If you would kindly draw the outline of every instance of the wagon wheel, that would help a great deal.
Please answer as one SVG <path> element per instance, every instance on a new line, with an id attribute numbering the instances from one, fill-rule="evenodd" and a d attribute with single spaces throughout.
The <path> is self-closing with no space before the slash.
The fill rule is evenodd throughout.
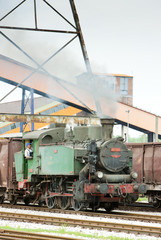
<path id="1" fill-rule="evenodd" d="M 13 205 L 15 205 L 17 203 L 17 199 L 16 196 L 12 195 L 10 200 L 10 204 Z"/>
<path id="2" fill-rule="evenodd" d="M 56 198 L 54 197 L 46 197 L 46 203 L 47 207 L 51 209 L 54 208 L 56 202 Z"/>
<path id="3" fill-rule="evenodd" d="M 69 197 L 63 196 L 65 197 L 59 197 L 58 200 L 58 204 L 61 209 L 65 210 L 69 208 L 70 206 L 70 197 Z"/>
<path id="4" fill-rule="evenodd" d="M 4 200 L 4 196 L 2 196 L 4 195 L 0 196 L 0 204 L 2 204 Z"/>
<path id="5" fill-rule="evenodd" d="M 78 202 L 76 199 L 73 199 L 73 209 L 76 211 L 80 211 L 83 207 L 84 206 L 83 203 Z"/>

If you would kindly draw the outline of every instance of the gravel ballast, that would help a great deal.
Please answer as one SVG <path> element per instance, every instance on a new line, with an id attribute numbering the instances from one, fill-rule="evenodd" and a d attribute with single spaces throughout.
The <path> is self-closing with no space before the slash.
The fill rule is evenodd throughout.
<path id="1" fill-rule="evenodd" d="M 102 237 L 107 240 L 109 236 L 118 237 L 125 239 L 125 238 L 134 239 L 141 239 L 154 240 L 161 239 L 161 238 L 157 238 L 148 236 L 138 235 L 123 233 L 110 232 L 104 230 L 100 230 L 82 229 L 81 227 L 77 226 L 78 227 L 60 226 L 48 225 L 32 223 L 23 222 L 19 222 L 4 220 L 0 220 L 0 226 L 2 227 L 9 226 L 16 229 L 18 228 L 21 229 L 33 229 L 53 231 L 58 231 L 62 229 L 66 231 L 65 232 L 85 234 L 93 236 L 93 237 L 86 237 L 86 238 L 81 236 L 81 239 L 96 239 L 98 237 Z M 19 213 L 26 214 L 31 214 L 45 216 L 66 217 L 70 218 L 81 219 L 96 220 L 109 222 L 131 224 L 131 225 L 135 224 L 139 225 L 161 227 L 161 224 L 151 223 L 142 222 L 138 221 L 122 220 L 114 219 L 110 219 L 103 217 L 93 217 L 71 214 L 50 213 L 46 212 L 40 212 L 28 210 L 15 209 L 11 209 L 5 208 L 0 207 L 0 211 Z M 44 232 L 42 233 L 53 235 L 59 235 L 56 233 L 50 233 Z M 76 235 L 73 235 L 73 238 L 77 239 Z M 149 215 L 154 213 L 148 213 Z M 70 235 L 66 234 L 64 235 L 68 236 Z M 161 214 L 157 214 L 157 215 L 161 215 Z M 141 214 L 141 212 L 138 213 Z M 97 236 L 96 238 L 94 236 Z"/>

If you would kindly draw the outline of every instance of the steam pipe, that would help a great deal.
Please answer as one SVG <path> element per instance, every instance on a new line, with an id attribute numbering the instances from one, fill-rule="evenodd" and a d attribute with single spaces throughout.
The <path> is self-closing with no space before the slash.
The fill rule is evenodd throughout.
<path id="1" fill-rule="evenodd" d="M 88 178 L 89 166 L 89 164 L 86 164 L 83 169 L 79 172 L 79 181 L 80 181 L 84 180 Z"/>
<path id="2" fill-rule="evenodd" d="M 123 183 L 121 182 L 127 183 L 131 183 L 132 179 L 131 175 L 129 173 L 128 175 L 122 174 L 118 175 L 118 174 L 116 175 L 112 174 L 114 175 L 103 174 L 103 176 L 100 180 L 102 181 L 100 182 L 106 183 L 104 182 L 111 183 Z M 95 176 L 97 177 L 99 176 L 99 172 L 95 172 Z"/>

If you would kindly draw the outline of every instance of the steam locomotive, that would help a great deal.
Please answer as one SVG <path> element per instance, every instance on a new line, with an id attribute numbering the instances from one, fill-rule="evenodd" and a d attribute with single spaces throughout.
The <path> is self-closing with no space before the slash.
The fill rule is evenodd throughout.
<path id="1" fill-rule="evenodd" d="M 62 209 L 67 209 L 72 206 L 76 211 L 86 208 L 92 208 L 94 211 L 100 207 L 109 211 L 118 206 L 119 202 L 131 203 L 137 200 L 139 194 L 142 190 L 141 186 L 136 183 L 137 173 L 132 170 L 133 159 L 132 158 L 132 151 L 127 148 L 123 141 L 122 137 L 112 139 L 113 120 L 109 119 L 102 119 L 100 126 L 78 126 L 65 133 L 65 127 L 57 124 L 54 128 L 25 133 L 22 139 L 22 149 L 14 154 L 14 159 L 10 160 L 6 160 L 6 166 L 11 165 L 11 168 L 6 167 L 8 180 L 5 183 L 2 172 L 2 165 L 0 165 L 0 202 L 2 203 L 4 199 L 8 199 L 13 205 L 18 200 L 23 200 L 27 205 L 31 202 L 41 204 L 45 204 L 50 208 L 58 207 Z M 24 158 L 25 144 L 31 142 L 33 150 L 33 156 L 30 158 Z"/>

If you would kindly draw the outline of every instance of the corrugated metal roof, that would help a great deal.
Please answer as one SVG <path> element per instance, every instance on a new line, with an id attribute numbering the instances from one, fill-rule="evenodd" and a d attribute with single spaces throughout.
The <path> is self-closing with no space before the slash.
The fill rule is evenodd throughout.
<path id="1" fill-rule="evenodd" d="M 0 138 L 22 138 L 22 133 L 18 132 L 14 133 L 12 133 L 1 135 L 0 134 Z"/>
<path id="2" fill-rule="evenodd" d="M 95 75 L 102 76 L 109 76 L 122 77 L 126 77 L 133 78 L 133 76 L 125 74 L 121 74 L 107 73 L 94 73 Z"/>
<path id="3" fill-rule="evenodd" d="M 21 112 L 21 100 L 16 101 L 8 102 L 4 103 L 0 103 L 0 112 L 3 113 L 16 113 L 20 114 Z M 58 102 L 54 101 L 51 99 L 43 97 L 37 97 L 35 98 L 34 99 L 34 106 L 37 112 L 43 111 L 44 110 L 44 106 L 46 106 L 46 109 L 48 104 L 50 108 L 51 104 L 52 105 L 60 104 Z M 25 109 L 25 113 L 27 111 L 30 111 L 30 108 L 28 104 L 27 104 Z"/>

